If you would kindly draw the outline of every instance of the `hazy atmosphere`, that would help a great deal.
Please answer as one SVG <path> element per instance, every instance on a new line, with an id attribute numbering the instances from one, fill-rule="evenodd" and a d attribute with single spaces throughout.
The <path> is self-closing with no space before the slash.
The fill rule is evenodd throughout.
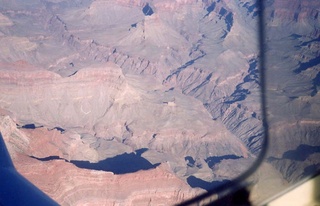
<path id="1" fill-rule="evenodd" d="M 20 173 L 59 204 L 66 205 L 173 205 L 194 197 L 235 178 L 247 170 L 260 154 L 265 136 L 261 109 L 260 50 L 258 38 L 258 4 L 253 0 L 73 0 L 0 0 L 0 130 L 15 167 Z M 256 204 L 320 170 L 320 19 L 319 14 L 320 0 L 266 0 L 264 4 L 266 105 L 269 128 L 269 145 L 266 159 L 248 181 L 254 184 L 250 198 Z"/>

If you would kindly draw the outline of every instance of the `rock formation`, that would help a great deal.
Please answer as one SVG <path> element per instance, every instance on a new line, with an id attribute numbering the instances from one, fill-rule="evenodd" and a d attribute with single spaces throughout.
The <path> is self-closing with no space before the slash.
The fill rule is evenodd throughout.
<path id="1" fill-rule="evenodd" d="M 197 0 L 156 1 L 134 0 L 90 0 L 68 1 L 64 0 L 10 1 L 0 0 L 0 97 L 1 131 L 18 170 L 61 204 L 118 204 L 123 205 L 176 203 L 200 193 L 201 189 L 192 189 L 188 186 L 208 189 L 234 178 L 246 170 L 260 153 L 264 136 L 260 100 L 261 81 L 258 68 L 260 61 L 257 30 L 258 10 L 256 2 L 252 0 L 231 1 Z M 319 18 L 319 1 L 295 0 L 265 1 L 266 59 L 266 92 L 271 145 L 267 160 L 263 165 L 261 174 L 271 174 L 274 185 L 287 186 L 287 181 L 293 183 L 319 169 L 318 157 L 320 144 L 317 135 L 319 131 Z M 138 162 L 130 172 L 120 172 L 111 166 L 120 160 L 126 162 Z M 256 175 L 251 178 L 260 187 L 265 177 Z M 265 198 L 262 193 L 256 192 L 257 199 Z M 301 157 L 303 149 L 310 151 Z M 50 176 L 48 180 L 36 176 Z M 82 198 L 92 193 L 90 199 Z M 94 171 L 96 167 L 106 171 Z"/>
<path id="2" fill-rule="evenodd" d="M 154 169 L 144 171 L 140 171 L 130 174 L 116 175 L 111 172 L 81 169 L 66 161 L 61 159 L 40 161 L 33 156 L 39 157 L 61 155 L 59 142 L 63 142 L 63 135 L 56 130 L 51 130 L 31 131 L 31 134 L 27 131 L 17 129 L 15 123 L 7 116 L 1 116 L 0 123 L 0 130 L 4 131 L 3 135 L 17 170 L 61 205 L 84 205 L 82 204 L 99 205 L 135 205 L 158 204 L 173 204 L 178 203 L 187 198 L 191 198 L 203 191 L 199 189 L 193 189 L 172 173 L 170 167 L 165 163 Z M 52 139 L 50 142 L 44 138 Z"/>

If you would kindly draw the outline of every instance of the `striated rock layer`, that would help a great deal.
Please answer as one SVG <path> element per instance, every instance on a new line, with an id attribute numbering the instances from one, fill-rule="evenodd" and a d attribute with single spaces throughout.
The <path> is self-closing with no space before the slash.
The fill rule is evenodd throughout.
<path id="1" fill-rule="evenodd" d="M 42 162 L 21 156 L 15 163 L 18 171 L 60 204 L 63 205 L 146 205 L 150 204 L 155 205 L 167 204 L 172 205 L 195 196 L 201 192 L 201 190 L 191 189 L 188 185 L 171 173 L 165 165 L 161 165 L 155 169 L 128 174 L 120 175 L 115 175 L 109 172 L 80 169 L 73 165 L 62 160 L 52 160 L 48 162 Z"/>
<path id="2" fill-rule="evenodd" d="M 1 116 L 0 121 L 0 130 L 4 131 L 3 136 L 17 170 L 34 184 L 60 204 L 63 205 L 119 205 L 174 204 L 195 196 L 203 191 L 199 189 L 192 189 L 183 181 L 173 174 L 168 164 L 164 163 L 156 168 L 144 171 L 140 171 L 130 174 L 116 175 L 111 172 L 81 169 L 64 160 L 58 160 L 40 161 L 30 156 L 35 155 L 41 158 L 44 154 L 49 155 L 58 155 L 59 151 L 54 150 L 49 144 L 42 144 L 36 141 L 42 141 L 44 139 L 30 138 L 22 131 L 16 128 L 15 123 L 7 116 Z M 59 134 L 54 137 L 59 141 Z"/>
<path id="3" fill-rule="evenodd" d="M 42 171 L 40 166 L 60 165 L 80 172 L 90 172 L 73 167 L 70 163 L 92 169 L 100 163 L 126 162 L 123 158 L 135 165 L 137 174 L 170 173 L 191 186 L 208 189 L 234 178 L 246 170 L 252 163 L 261 150 L 264 134 L 260 106 L 259 51 L 257 37 L 258 6 L 254 0 L 229 1 L 207 0 L 146 1 L 142 0 L 94 0 L 76 1 L 54 0 L 25 1 L 19 0 L 10 1 L 0 0 L 0 114 L 9 116 L 4 119 L 1 131 L 6 134 L 6 141 L 16 164 L 27 168 L 19 170 L 28 176 L 32 163 Z M 265 2 L 267 57 L 267 105 L 270 124 L 271 148 L 263 175 L 270 173 L 280 189 L 282 182 L 295 182 L 318 169 L 319 139 L 319 50 L 319 1 L 301 0 L 275 0 Z M 68 189 L 63 197 L 69 196 L 80 201 L 83 196 L 80 188 L 74 193 Z M 98 172 L 116 179 L 136 174 L 108 174 Z M 125 201 L 115 194 L 110 196 L 118 202 Z M 83 184 L 70 181 L 66 188 L 76 184 Z M 29 176 L 33 181 L 45 181 Z M 301 156 L 303 150 L 310 151 Z M 272 169 L 280 171 L 283 177 Z M 116 171 L 109 167 L 106 171 Z"/>

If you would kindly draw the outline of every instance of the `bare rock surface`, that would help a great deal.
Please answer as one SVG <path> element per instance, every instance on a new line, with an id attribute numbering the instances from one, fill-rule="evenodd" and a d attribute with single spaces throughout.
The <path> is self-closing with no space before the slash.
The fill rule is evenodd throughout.
<path id="1" fill-rule="evenodd" d="M 169 204 L 171 205 L 180 202 L 186 198 L 190 198 L 201 192 L 202 190 L 192 189 L 185 183 L 174 175 L 163 165 L 151 170 L 122 175 L 115 175 L 109 172 L 80 169 L 73 165 L 62 160 L 52 160 L 48 162 L 40 162 L 36 160 L 24 157 L 22 157 L 15 163 L 18 165 L 17 169 L 37 186 L 62 205 L 124 205 Z"/>
<path id="2" fill-rule="evenodd" d="M 234 178 L 249 168 L 261 151 L 264 136 L 260 100 L 261 84 L 258 67 L 260 61 L 257 30 L 258 8 L 254 0 L 229 1 L 201 0 L 149 0 L 84 0 L 70 1 L 64 0 L 10 1 L 0 0 L 0 128 L 18 170 L 63 205 L 85 204 L 89 201 L 94 204 L 142 205 L 164 203 L 172 204 L 195 195 L 200 191 L 189 187 L 210 188 Z M 268 178 L 280 189 L 307 176 L 319 168 L 319 80 L 319 1 L 295 0 L 265 1 L 266 33 L 266 55 L 267 103 L 271 145 L 267 161 L 262 167 L 263 172 L 251 178 L 263 192 L 272 184 L 264 184 Z M 138 169 L 124 174 L 111 174 L 116 170 L 109 165 L 123 162 L 136 164 Z M 123 195 L 105 189 L 103 182 L 108 182 L 115 191 L 124 190 Z M 258 200 L 272 193 L 254 192 Z M 35 176 L 53 176 L 48 180 Z M 94 189 L 93 182 L 98 180 L 99 184 Z M 150 185 L 149 189 L 143 189 L 143 184 Z M 93 199 L 85 199 L 90 192 Z M 145 183 L 141 181 L 144 176 L 148 177 Z M 159 190 L 155 189 L 157 184 L 161 185 Z M 310 151 L 302 155 L 304 149 Z M 71 173 L 80 174 L 73 177 Z M 108 193 L 108 198 L 102 197 Z"/>
<path id="3" fill-rule="evenodd" d="M 38 131 L 22 130 L 18 129 L 9 116 L 1 116 L 0 123 L 0 127 L 7 146 L 13 159 L 14 164 L 17 170 L 28 179 L 60 204 L 65 205 L 79 205 L 88 204 L 92 205 L 96 204 L 103 205 L 143 205 L 151 203 L 158 204 L 174 204 L 203 192 L 201 189 L 192 189 L 174 174 L 166 162 L 154 169 L 127 174 L 120 175 L 116 175 L 111 172 L 83 169 L 77 167 L 63 159 L 49 160 L 38 161 L 44 157 L 57 157 L 63 153 L 64 135 L 56 130 L 49 131 L 43 128 L 36 129 Z M 68 148 L 68 152 L 72 152 L 72 148 Z"/>
<path id="4" fill-rule="evenodd" d="M 267 97 L 270 138 L 270 147 L 267 161 L 273 165 L 291 185 L 301 180 L 310 177 L 313 173 L 319 169 L 318 155 L 320 150 L 319 131 L 319 68 L 319 46 L 319 12 L 316 8 L 320 6 L 319 1 L 287 1 L 280 0 L 268 2 L 266 10 L 266 41 L 268 49 L 266 53 L 268 71 L 266 69 L 267 85 Z"/>

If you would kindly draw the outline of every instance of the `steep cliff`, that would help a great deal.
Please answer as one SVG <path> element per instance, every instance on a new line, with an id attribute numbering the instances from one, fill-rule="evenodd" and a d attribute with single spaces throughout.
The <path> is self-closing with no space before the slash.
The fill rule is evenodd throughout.
<path id="1" fill-rule="evenodd" d="M 153 174 L 157 177 L 149 180 L 150 184 L 162 175 L 172 175 L 171 180 L 165 179 L 163 188 L 169 187 L 172 204 L 184 198 L 166 183 L 172 180 L 182 187 L 186 198 L 195 195 L 181 180 L 193 187 L 208 189 L 231 179 L 245 171 L 260 153 L 264 136 L 260 100 L 259 52 L 257 27 L 258 17 L 258 4 L 251 0 L 232 1 L 196 0 L 157 1 L 133 0 L 82 0 L 73 1 L 55 0 L 19 1 L 0 1 L 0 114 L 10 116 L 16 126 L 14 133 L 20 137 L 7 139 L 11 153 L 18 158 L 15 162 L 18 168 L 35 182 L 35 176 L 44 172 L 45 167 L 61 167 L 91 178 L 111 179 L 118 182 L 116 188 L 130 177 Z M 265 1 L 267 104 L 271 143 L 266 168 L 280 181 L 296 182 L 319 168 L 318 155 L 320 146 L 317 136 L 319 128 L 319 18 L 319 1 L 295 0 Z M 93 169 L 103 162 L 112 165 L 119 160 L 134 163 L 132 174 L 112 174 L 105 172 L 90 172 L 77 167 Z M 92 181 L 77 184 L 74 191 L 63 189 L 61 193 L 48 192 L 63 204 L 76 204 L 76 199 L 85 196 L 90 189 L 82 194 L 81 188 L 91 188 Z M 156 190 L 152 189 L 134 195 L 130 189 L 125 194 L 131 198 L 125 200 L 115 194 L 109 196 L 111 202 L 134 204 L 143 193 L 154 201 L 162 201 L 150 196 Z M 96 204 L 104 194 L 102 186 L 91 193 L 97 194 Z M 33 165 L 40 170 L 30 175 L 28 169 Z M 311 151 L 302 158 L 300 154 L 304 148 Z M 110 166 L 102 168 L 107 171 L 118 171 Z M 38 187 L 42 188 L 46 180 L 39 180 Z M 62 169 L 55 177 L 63 179 Z M 3 133 L 14 130 L 3 126 Z M 77 179 L 66 183 L 66 189 Z M 283 177 L 279 177 L 274 168 L 280 171 Z"/>

